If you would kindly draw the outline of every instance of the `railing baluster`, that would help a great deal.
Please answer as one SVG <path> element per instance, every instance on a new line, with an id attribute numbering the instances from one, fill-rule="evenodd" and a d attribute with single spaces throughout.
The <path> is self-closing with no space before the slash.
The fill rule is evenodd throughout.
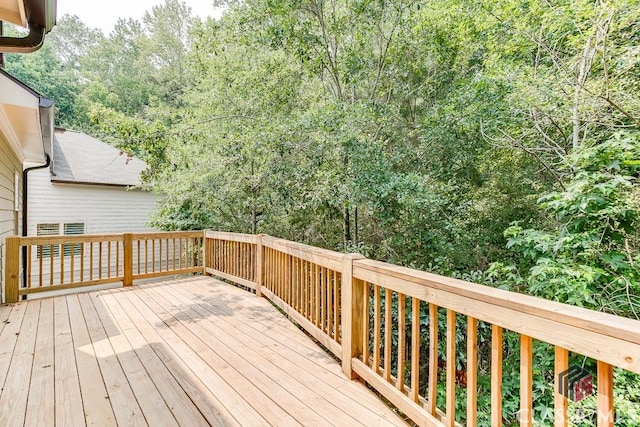
<path id="1" fill-rule="evenodd" d="M 99 248 L 99 279 L 101 279 L 103 275 L 103 242 L 98 242 Z"/>
<path id="2" fill-rule="evenodd" d="M 293 258 L 292 263 L 293 261 L 294 271 L 292 278 L 292 288 L 295 289 L 295 295 L 294 299 L 292 303 L 295 307 L 297 312 L 301 313 L 303 309 L 304 305 L 304 283 L 302 277 L 302 260 L 299 258 Z"/>
<path id="3" fill-rule="evenodd" d="M 282 254 L 279 250 L 275 252 L 276 258 L 276 294 L 280 299 L 282 296 Z"/>
<path id="4" fill-rule="evenodd" d="M 93 261 L 94 255 L 94 242 L 90 242 L 90 249 L 89 270 L 89 279 L 92 280 L 93 280 L 94 276 L 93 273 L 94 259 Z"/>
<path id="5" fill-rule="evenodd" d="M 374 284 L 374 333 L 373 356 L 372 367 L 375 373 L 379 375 L 380 369 L 380 354 L 381 332 L 380 322 L 381 312 L 381 297 L 380 286 Z"/>
<path id="6" fill-rule="evenodd" d="M 43 286 L 43 246 L 38 244 L 37 248 L 39 257 L 39 281 L 38 286 L 41 287 Z"/>
<path id="7" fill-rule="evenodd" d="M 614 427 L 614 411 L 613 378 L 613 367 L 605 362 L 599 361 L 597 363 L 598 406 L 597 417 L 597 427 Z"/>
<path id="8" fill-rule="evenodd" d="M 85 279 L 85 273 L 84 269 L 85 261 L 85 244 L 84 242 L 80 244 L 80 281 L 84 281 Z"/>
<path id="9" fill-rule="evenodd" d="M 31 288 L 32 286 L 32 246 L 28 244 L 27 249 L 27 262 L 26 260 L 27 268 L 26 276 L 27 278 L 27 288 Z"/>
<path id="10" fill-rule="evenodd" d="M 111 248 L 112 244 L 111 240 L 106 242 L 107 246 L 107 278 L 110 278 L 111 276 Z"/>
<path id="11" fill-rule="evenodd" d="M 429 367 L 428 390 L 428 410 L 431 415 L 436 415 L 437 395 L 436 397 L 437 389 L 438 363 L 438 308 L 435 304 L 429 303 Z"/>
<path id="12" fill-rule="evenodd" d="M 116 241 L 115 244 L 116 249 L 115 262 L 115 273 L 116 277 L 119 277 L 120 256 L 120 242 Z"/>
<path id="13" fill-rule="evenodd" d="M 286 266 L 287 274 L 286 272 L 287 290 L 287 304 L 291 306 L 293 303 L 294 294 L 293 289 L 293 277 L 294 273 L 293 264 L 294 257 L 290 255 L 286 255 Z"/>
<path id="14" fill-rule="evenodd" d="M 398 293 L 398 347 L 397 356 L 398 360 L 397 365 L 397 389 L 403 393 L 405 386 L 404 376 L 405 378 L 405 361 L 406 339 L 406 297 L 403 293 Z"/>
<path id="15" fill-rule="evenodd" d="M 369 344 L 370 322 L 370 317 L 369 312 L 370 310 L 369 293 L 370 286 L 368 282 L 364 282 L 363 289 L 363 314 L 362 312 L 363 320 L 363 335 L 362 339 L 363 345 L 362 360 L 365 365 L 369 366 Z"/>
<path id="16" fill-rule="evenodd" d="M 411 398 L 413 402 L 419 402 L 419 375 L 420 367 L 419 363 L 420 355 L 420 302 L 418 298 L 412 297 L 412 314 L 411 337 Z"/>
<path id="17" fill-rule="evenodd" d="M 333 338 L 340 343 L 340 295 L 338 291 L 339 282 L 338 281 L 338 273 L 332 270 L 333 282 L 333 325 L 335 326 Z"/>
<path id="18" fill-rule="evenodd" d="M 554 427 L 566 427 L 568 424 L 568 402 L 566 397 L 561 392 L 560 374 L 568 369 L 568 358 L 569 360 L 568 350 L 555 345 L 554 380 Z"/>
<path id="19" fill-rule="evenodd" d="M 305 318 L 310 319 L 310 297 L 309 290 L 310 286 L 309 285 L 309 262 L 305 260 L 303 262 L 303 274 L 304 280 L 303 284 L 304 292 L 304 314 Z"/>
<path id="20" fill-rule="evenodd" d="M 498 427 L 502 426 L 502 392 L 503 348 L 503 329 L 496 325 L 492 325 L 491 358 L 491 423 L 492 427 Z"/>
<path id="21" fill-rule="evenodd" d="M 533 370 L 533 342 L 531 337 L 525 335 L 521 335 L 520 356 L 520 411 L 519 416 L 520 426 L 524 426 L 528 427 L 532 426 L 532 403 L 533 401 L 532 390 L 533 378 L 532 380 Z"/>
<path id="22" fill-rule="evenodd" d="M 49 248 L 49 257 L 50 263 L 49 261 L 50 273 L 50 286 L 53 286 L 54 280 L 54 245 L 50 243 Z"/>
<path id="23" fill-rule="evenodd" d="M 64 252 L 64 244 L 59 244 L 58 246 L 59 250 L 60 266 L 60 272 L 59 279 L 60 284 L 64 284 L 64 259 L 65 261 Z"/>
<path id="24" fill-rule="evenodd" d="M 447 320 L 446 353 L 446 409 L 447 425 L 450 427 L 455 427 L 455 407 L 456 385 L 456 313 L 452 310 L 447 310 Z"/>
<path id="25" fill-rule="evenodd" d="M 334 302 L 333 292 L 333 288 L 334 284 L 330 278 L 328 278 L 327 287 L 328 285 L 328 295 L 327 293 L 328 301 L 327 305 L 328 319 L 328 332 L 329 336 L 331 336 L 336 340 L 335 322 L 334 311 L 334 307 L 333 300 Z"/>
<path id="26" fill-rule="evenodd" d="M 478 365 L 477 342 L 477 330 L 478 326 L 477 319 L 468 316 L 467 321 L 467 370 L 466 374 L 467 386 L 467 427 L 477 427 L 477 371 Z"/>
<path id="27" fill-rule="evenodd" d="M 314 307 L 315 325 L 321 328 L 320 319 L 320 268 L 317 264 L 313 264 L 315 272 L 314 289 Z"/>
<path id="28" fill-rule="evenodd" d="M 275 293 L 276 292 L 275 281 L 275 274 L 276 270 L 275 265 L 276 265 L 275 258 L 275 252 L 273 249 L 269 249 L 269 263 L 268 270 L 270 273 L 270 285 L 269 289 L 273 292 Z"/>
<path id="29" fill-rule="evenodd" d="M 172 244 L 171 264 L 171 269 L 174 270 L 175 270 L 176 260 L 176 241 L 175 237 L 171 239 Z M 225 271 L 221 268 L 220 270 L 223 271 Z"/>
<path id="30" fill-rule="evenodd" d="M 74 279 L 75 275 L 74 272 L 75 264 L 74 266 L 75 254 L 75 244 L 69 244 L 70 252 L 70 283 L 74 283 Z"/>
<path id="31" fill-rule="evenodd" d="M 320 306 L 321 330 L 326 333 L 328 333 L 327 323 L 327 315 L 326 317 L 327 309 L 327 300 L 326 295 L 327 289 L 327 269 L 324 267 L 322 267 L 320 273 L 321 277 L 320 284 L 320 299 L 321 297 Z M 366 347 L 366 348 L 368 352 L 368 347 Z M 367 303 L 368 305 L 368 298 Z"/>

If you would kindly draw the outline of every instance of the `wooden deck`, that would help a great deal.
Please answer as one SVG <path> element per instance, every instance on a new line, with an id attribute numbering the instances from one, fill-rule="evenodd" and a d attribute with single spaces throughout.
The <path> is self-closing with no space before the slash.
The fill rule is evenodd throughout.
<path id="1" fill-rule="evenodd" d="M 47 426 L 118 425 L 122 426 L 283 425 L 407 425 L 363 385 L 345 378 L 339 364 L 285 318 L 266 300 L 209 277 L 196 277 L 95 292 L 32 300 L 0 307 L 0 426 Z"/>

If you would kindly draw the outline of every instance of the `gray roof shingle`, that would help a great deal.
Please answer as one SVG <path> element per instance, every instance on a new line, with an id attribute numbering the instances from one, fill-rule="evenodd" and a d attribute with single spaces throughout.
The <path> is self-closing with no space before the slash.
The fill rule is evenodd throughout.
<path id="1" fill-rule="evenodd" d="M 53 166 L 52 181 L 59 182 L 127 186 L 135 186 L 140 184 L 140 173 L 148 167 L 145 162 L 136 158 L 132 158 L 121 152 L 116 148 L 86 134 L 76 131 L 56 129 L 53 140 Z"/>

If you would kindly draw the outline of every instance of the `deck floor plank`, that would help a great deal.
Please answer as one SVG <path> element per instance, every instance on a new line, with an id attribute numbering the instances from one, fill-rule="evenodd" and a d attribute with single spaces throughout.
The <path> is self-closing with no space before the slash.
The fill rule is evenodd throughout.
<path id="1" fill-rule="evenodd" d="M 268 423 L 250 404 L 227 383 L 218 371 L 214 369 L 203 359 L 201 355 L 178 335 L 169 326 L 138 298 L 135 292 L 124 293 L 135 308 L 153 327 L 165 342 L 194 374 L 201 379 L 209 390 L 220 402 L 227 411 L 232 414 L 234 419 L 241 425 L 267 425 Z"/>
<path id="2" fill-rule="evenodd" d="M 136 307 L 146 306 L 159 320 L 157 327 L 160 331 L 169 330 L 179 339 L 190 348 L 190 352 L 194 353 L 207 367 L 202 368 L 215 371 L 226 384 L 230 393 L 234 391 L 238 398 L 238 402 L 244 405 L 248 404 L 270 425 L 277 425 L 288 426 L 299 425 L 296 420 L 279 407 L 269 404 L 268 390 L 262 390 L 243 377 L 237 369 L 221 358 L 204 343 L 199 338 L 196 334 L 171 317 L 162 306 L 147 298 L 142 299 L 143 295 L 139 292 L 134 295 L 137 300 Z M 231 412 L 236 413 L 237 408 L 228 408 Z"/>
<path id="3" fill-rule="evenodd" d="M 152 426 L 162 425 L 167 427 L 178 426 L 178 423 L 135 352 L 111 316 L 99 295 L 90 299 L 99 318 L 131 388 L 148 424 Z"/>
<path id="4" fill-rule="evenodd" d="M 160 335 L 156 329 L 142 316 L 138 310 L 128 299 L 123 297 L 123 293 L 118 291 L 118 295 L 113 296 L 119 307 L 127 313 L 136 328 L 156 354 L 174 378 L 189 395 L 197 409 L 204 415 L 210 425 L 216 426 L 240 425 L 226 409 L 216 396 L 211 392 L 204 382 L 211 379 L 211 375 L 207 371 L 201 375 L 191 370 L 190 365 L 186 364 L 192 359 L 186 354 L 186 363 L 182 358 Z"/>
<path id="5" fill-rule="evenodd" d="M 384 406 L 377 405 L 377 398 L 361 384 L 354 382 L 345 382 L 343 376 L 335 375 L 312 361 L 327 357 L 328 362 L 336 363 L 317 346 L 316 353 L 311 355 L 302 356 L 293 349 L 264 336 L 262 332 L 251 327 L 257 322 L 244 323 L 236 316 L 232 316 L 231 312 L 222 310 L 218 305 L 210 304 L 205 298 L 201 304 L 191 305 L 192 309 L 215 324 L 220 331 L 219 336 L 237 337 L 244 336 L 248 347 L 245 351 L 252 351 L 259 354 L 268 361 L 290 372 L 306 372 L 312 375 L 297 376 L 297 379 L 319 393 L 337 407 L 367 426 L 392 425 L 397 424 L 397 418 L 393 412 Z M 180 287 L 170 294 L 176 300 L 188 305 L 194 298 L 187 287 Z M 354 395 L 362 398 L 353 400 Z"/>
<path id="6" fill-rule="evenodd" d="M 71 329 L 67 301 L 64 296 L 54 297 L 54 314 L 52 320 L 54 324 L 54 369 L 55 415 L 56 425 L 64 426 L 68 425 L 78 426 L 85 425 L 83 402 L 75 356 L 75 351 Z"/>
<path id="7" fill-rule="evenodd" d="M 340 364 L 264 299 L 210 277 L 191 277 L 150 282 L 128 287 L 33 300 L 0 307 L 0 386 L 0 426 L 80 426 L 84 425 L 117 426 L 211 426 L 223 427 L 275 425 L 400 426 L 407 424 L 358 381 L 350 381 L 342 374 Z"/>
<path id="8" fill-rule="evenodd" d="M 24 423 L 33 363 L 39 315 L 41 305 L 39 301 L 35 301 L 27 306 L 17 339 L 0 400 L 0 426 L 18 426 Z"/>
<path id="9" fill-rule="evenodd" d="M 103 294 L 101 297 L 110 311 L 112 318 L 116 321 L 131 347 L 135 351 L 149 376 L 167 403 L 179 425 L 188 426 L 205 426 L 210 425 L 203 415 L 193 403 L 187 394 L 144 338 L 128 315 L 120 306 L 111 294 Z"/>
<path id="10" fill-rule="evenodd" d="M 85 421 L 88 426 L 102 426 L 107 427 L 116 426 L 115 416 L 98 362 L 89 335 L 84 316 L 79 302 L 78 295 L 73 294 L 66 297 L 75 349 L 75 354 L 81 391 L 83 398 L 83 405 Z"/>
<path id="11" fill-rule="evenodd" d="M 95 294 L 78 294 L 78 296 L 88 329 L 90 338 L 102 373 L 117 423 L 123 426 L 144 426 L 148 424 L 137 401 L 122 367 L 91 301 Z"/>
<path id="12" fill-rule="evenodd" d="M 26 301 L 21 303 L 6 305 L 9 309 L 7 316 L 3 321 L 3 328 L 0 337 L 0 399 L 2 399 L 6 378 L 8 374 L 11 361 L 15 348 L 16 343 L 19 335 L 27 305 Z"/>
<path id="13" fill-rule="evenodd" d="M 53 316 L 53 300 L 49 298 L 41 301 L 40 315 L 38 323 L 34 356 L 26 413 L 25 426 L 51 426 L 55 424 L 54 365 L 54 354 L 53 350 L 54 338 L 54 326 L 51 320 Z"/>
<path id="14" fill-rule="evenodd" d="M 254 350 L 248 347 L 239 339 L 235 339 L 211 325 L 207 320 L 202 318 L 190 308 L 181 308 L 175 305 L 171 298 L 166 295 L 160 287 L 145 287 L 146 293 L 184 325 L 191 325 L 190 329 L 199 336 L 202 341 L 228 363 L 235 367 L 245 378 L 261 389 L 270 390 L 270 395 L 277 395 L 280 399 L 273 401 L 273 405 L 278 405 L 303 425 L 326 425 L 328 421 L 331 425 L 336 425 L 343 421 L 356 426 L 359 422 L 346 413 L 340 411 L 307 386 L 276 365 L 259 356 Z"/>

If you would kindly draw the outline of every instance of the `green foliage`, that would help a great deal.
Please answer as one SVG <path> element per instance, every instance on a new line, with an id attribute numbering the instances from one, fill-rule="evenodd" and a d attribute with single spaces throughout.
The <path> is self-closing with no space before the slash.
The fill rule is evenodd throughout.
<path id="1" fill-rule="evenodd" d="M 58 123 L 89 130 L 148 163 L 143 185 L 160 197 L 152 225 L 171 230 L 205 228 L 241 232 L 262 232 L 318 246 L 362 253 L 369 257 L 635 318 L 640 314 L 639 235 L 640 194 L 638 190 L 640 105 L 639 5 L 637 0 L 540 2 L 527 0 L 413 2 L 394 0 L 377 1 L 277 0 L 218 1 L 229 6 L 221 20 L 197 21 L 184 2 L 169 0 L 147 12 L 142 21 L 121 20 L 108 36 L 88 28 L 75 17 L 63 17 L 40 53 L 7 56 L 7 69 L 56 101 L 59 110 Z M 553 349 L 536 343 L 534 396 L 535 418 L 544 426 L 552 403 Z M 504 424 L 514 424 L 518 405 L 518 337 L 505 331 Z M 488 426 L 490 326 L 479 324 L 479 424 Z M 637 425 L 638 379 L 616 371 L 616 401 L 623 425 Z M 457 344 L 463 347 L 466 324 L 458 321 Z M 421 312 L 421 324 L 428 326 L 428 313 Z M 466 361 L 460 355 L 455 364 L 462 370 Z M 463 398 L 456 403 L 463 422 Z M 592 401 L 575 408 L 590 411 Z"/>
<path id="2" fill-rule="evenodd" d="M 540 198 L 540 205 L 552 215 L 554 227 L 548 230 L 528 229 L 515 225 L 507 229 L 508 245 L 523 255 L 521 269 L 524 273 L 528 292 L 546 298 L 628 316 L 638 317 L 640 306 L 640 272 L 637 267 L 640 257 L 637 244 L 639 213 L 637 182 L 639 175 L 640 144 L 636 133 L 619 133 L 601 144 L 575 152 L 571 159 L 574 177 L 567 185 L 565 190 L 548 194 Z"/>

